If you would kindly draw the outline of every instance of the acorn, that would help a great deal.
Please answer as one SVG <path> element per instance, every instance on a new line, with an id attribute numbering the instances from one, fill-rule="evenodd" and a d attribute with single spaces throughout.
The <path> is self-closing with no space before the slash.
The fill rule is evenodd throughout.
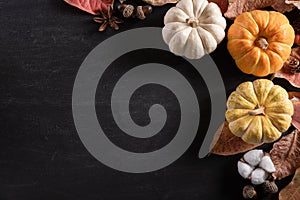
<path id="1" fill-rule="evenodd" d="M 262 186 L 264 193 L 268 193 L 273 194 L 278 192 L 278 188 L 275 182 L 274 181 L 270 181 L 269 180 L 265 181 L 262 185 Z"/>
<path id="2" fill-rule="evenodd" d="M 148 5 L 144 5 L 146 6 L 142 6 L 142 9 L 144 13 L 146 16 L 152 13 L 153 9 L 152 10 L 152 6 Z"/>
<path id="3" fill-rule="evenodd" d="M 125 4 L 120 4 L 117 6 L 117 10 L 122 13 L 123 17 L 128 18 L 134 13 L 134 9 L 135 9 L 133 5 Z"/>
<path id="4" fill-rule="evenodd" d="M 243 197 L 246 199 L 256 199 L 257 197 L 257 193 L 254 187 L 250 185 L 246 185 L 243 189 Z"/>
<path id="5" fill-rule="evenodd" d="M 142 20 L 146 18 L 147 15 L 151 14 L 152 10 L 152 7 L 150 5 L 146 5 L 144 6 L 137 6 L 136 15 L 136 17 Z"/>

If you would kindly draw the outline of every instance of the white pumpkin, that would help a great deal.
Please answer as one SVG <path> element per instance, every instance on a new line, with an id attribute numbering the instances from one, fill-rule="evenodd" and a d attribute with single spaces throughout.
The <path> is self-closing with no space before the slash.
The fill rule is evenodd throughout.
<path id="1" fill-rule="evenodd" d="M 206 0 L 182 0 L 177 3 L 177 5 L 168 10 L 164 18 L 164 23 L 165 25 L 162 31 L 162 35 L 164 40 L 169 46 L 170 51 L 176 55 L 184 56 L 190 59 L 198 59 L 205 55 L 210 53 L 216 49 L 218 44 L 224 39 L 225 35 L 226 21 L 221 12 L 220 8 L 215 3 L 211 2 L 210 3 Z"/>

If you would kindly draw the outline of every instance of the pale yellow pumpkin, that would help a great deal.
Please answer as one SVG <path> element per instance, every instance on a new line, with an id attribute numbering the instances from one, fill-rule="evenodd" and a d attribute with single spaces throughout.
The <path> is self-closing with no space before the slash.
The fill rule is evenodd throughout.
<path id="1" fill-rule="evenodd" d="M 258 79 L 253 82 L 245 82 L 239 85 L 235 91 L 231 93 L 227 101 L 226 119 L 229 123 L 229 130 L 235 135 L 242 138 L 247 143 L 255 144 L 264 142 L 267 143 L 273 142 L 279 138 L 283 132 L 290 128 L 292 117 L 294 111 L 292 102 L 289 100 L 287 91 L 279 85 L 274 85 L 272 81 L 265 79 Z"/>

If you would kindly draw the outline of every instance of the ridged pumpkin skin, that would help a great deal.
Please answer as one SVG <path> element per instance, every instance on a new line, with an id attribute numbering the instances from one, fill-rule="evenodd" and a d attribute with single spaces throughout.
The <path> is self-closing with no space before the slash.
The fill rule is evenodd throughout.
<path id="1" fill-rule="evenodd" d="M 164 18 L 164 25 L 162 32 L 163 39 L 166 44 L 168 44 L 170 51 L 176 55 L 181 56 L 191 59 L 198 59 L 205 55 L 214 51 L 217 47 L 217 46 L 225 37 L 226 20 L 222 15 L 221 11 L 217 4 L 210 2 L 210 3 L 206 0 L 180 0 L 176 5 L 168 10 Z"/>
<path id="2" fill-rule="evenodd" d="M 264 142 L 269 143 L 278 139 L 284 131 L 285 131 L 290 127 L 293 113 L 294 111 L 292 102 L 288 99 L 288 94 L 285 89 L 278 85 L 274 85 L 272 81 L 265 79 L 258 79 L 253 82 L 245 82 L 239 85 L 235 91 L 231 93 L 227 101 L 226 119 L 229 123 L 229 130 L 235 135 L 242 138 L 246 143 L 256 144 Z"/>
<path id="3" fill-rule="evenodd" d="M 278 12 L 272 11 L 255 10 L 253 11 L 243 13 L 236 18 L 234 22 L 230 27 L 228 31 L 228 42 L 227 47 L 236 64 L 241 71 L 248 74 L 252 74 L 256 76 L 265 76 L 281 69 L 284 63 L 288 58 L 291 52 L 291 48 L 293 44 L 295 36 L 294 31 L 287 18 L 282 14 Z"/>

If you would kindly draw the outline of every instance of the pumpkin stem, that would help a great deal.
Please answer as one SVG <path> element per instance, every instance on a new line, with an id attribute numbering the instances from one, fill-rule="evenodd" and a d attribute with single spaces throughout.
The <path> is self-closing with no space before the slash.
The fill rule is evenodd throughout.
<path id="1" fill-rule="evenodd" d="M 267 39 L 263 37 L 258 37 L 255 41 L 255 45 L 260 48 L 264 50 L 266 50 L 267 49 L 269 44 L 268 43 Z"/>
<path id="2" fill-rule="evenodd" d="M 259 106 L 255 109 L 250 111 L 248 111 L 248 114 L 252 116 L 262 115 L 266 114 L 264 113 L 265 107 L 263 106 Z"/>
<path id="3" fill-rule="evenodd" d="M 192 17 L 187 19 L 186 18 L 186 23 L 193 28 L 197 27 L 198 26 L 198 22 L 199 22 L 197 18 Z"/>

